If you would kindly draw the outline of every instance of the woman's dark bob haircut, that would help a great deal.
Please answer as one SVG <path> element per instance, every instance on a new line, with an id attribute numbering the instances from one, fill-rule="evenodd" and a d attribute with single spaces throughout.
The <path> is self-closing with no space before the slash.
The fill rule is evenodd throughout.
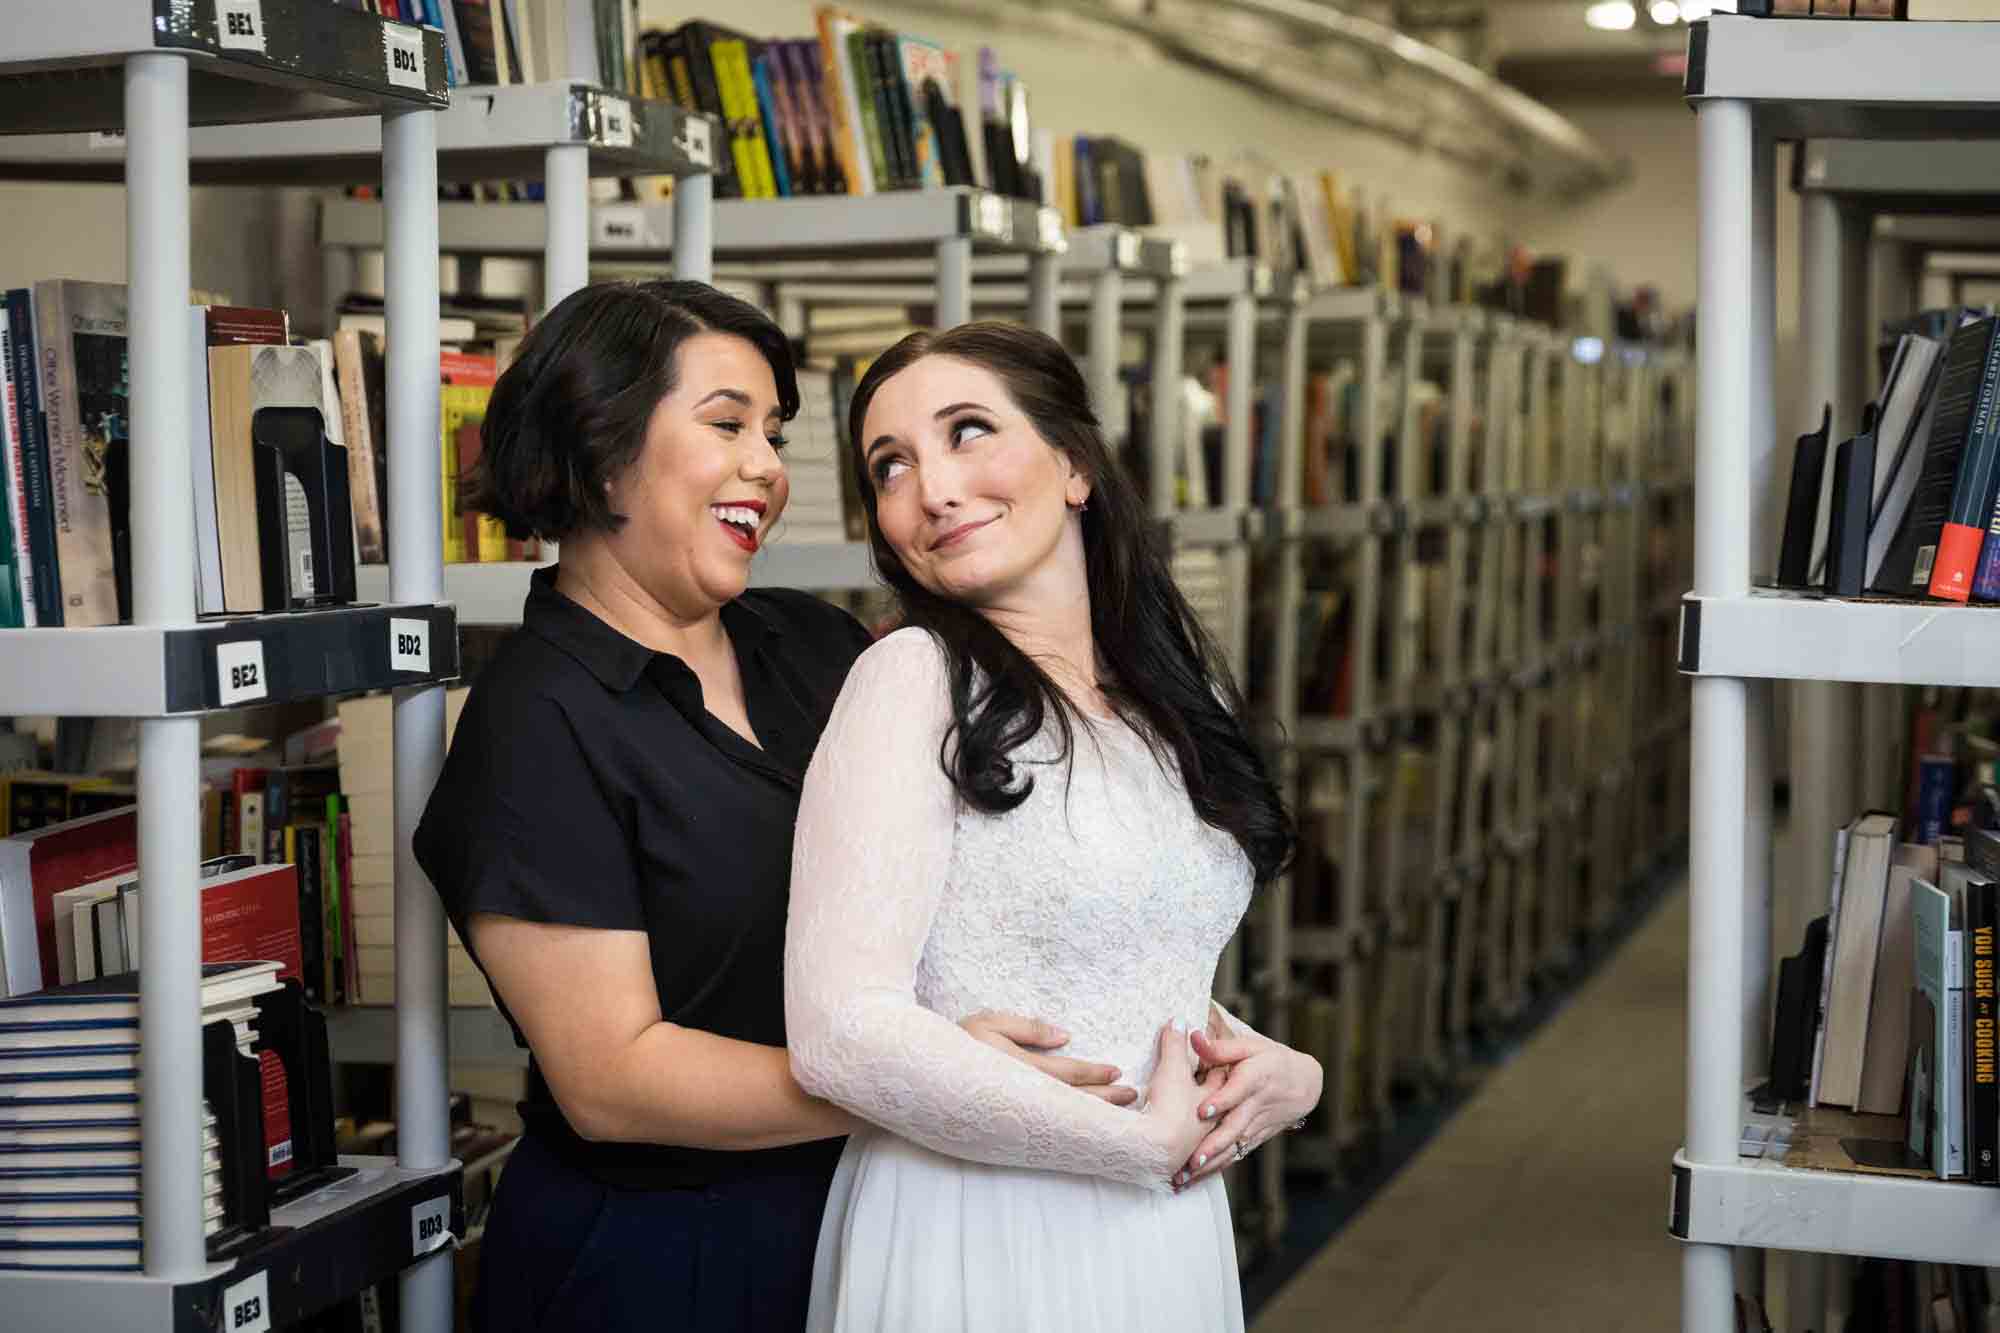
<path id="1" fill-rule="evenodd" d="M 637 460 L 655 406 L 676 387 L 679 348 L 689 337 L 708 332 L 739 336 L 757 348 L 773 371 L 782 416 L 789 421 L 800 407 L 795 370 L 789 343 L 775 323 L 757 308 L 700 282 L 655 280 L 590 284 L 566 297 L 531 328 L 494 390 L 481 430 L 482 456 L 467 476 L 466 505 L 502 520 L 511 537 L 562 540 L 579 533 L 617 531 L 625 519 L 611 508 L 607 487 Z"/>
<path id="2" fill-rule="evenodd" d="M 982 813 L 1004 813 L 1026 800 L 1035 780 L 1012 756 L 1052 723 L 1066 758 L 1072 752 L 1075 706 L 1043 668 L 973 607 L 928 590 L 909 573 L 883 535 L 863 446 L 868 409 L 882 385 L 915 362 L 934 355 L 961 361 L 993 373 L 1038 435 L 1091 480 L 1090 500 L 1080 517 L 1101 693 L 1120 716 L 1163 759 L 1172 756 L 1198 817 L 1235 838 L 1263 884 L 1282 872 L 1293 854 L 1294 824 L 1242 720 L 1243 702 L 1220 653 L 1175 582 L 1161 536 L 1150 530 L 1138 492 L 1113 458 L 1075 362 L 1062 345 L 1040 332 L 1002 323 L 977 322 L 940 332 L 913 332 L 874 361 L 857 386 L 849 408 L 850 461 L 867 514 L 875 565 L 901 602 L 905 623 L 931 632 L 946 656 L 953 717 L 939 759 L 962 800 Z"/>

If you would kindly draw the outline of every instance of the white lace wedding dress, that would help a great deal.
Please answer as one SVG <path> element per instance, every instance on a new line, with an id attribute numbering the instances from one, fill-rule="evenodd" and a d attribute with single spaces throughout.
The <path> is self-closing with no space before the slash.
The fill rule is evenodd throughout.
<path id="1" fill-rule="evenodd" d="M 1170 760 L 1163 770 L 1143 741 L 1117 721 L 1076 729 L 1074 768 L 1036 762 L 1034 792 L 1013 812 L 991 816 L 963 809 L 938 760 L 950 717 L 943 654 L 924 631 L 905 628 L 871 647 L 854 666 L 805 779 L 796 835 L 786 958 L 787 1045 L 801 1085 L 879 1126 L 850 1138 L 834 1180 L 818 1244 L 808 1329 L 814 1333 L 1231 1333 L 1244 1327 L 1227 1197 L 1217 1176 L 1175 1196 L 1168 1178 L 1180 1166 L 1142 1134 L 1140 1116 L 1069 1087 L 970 1037 L 956 1022 L 983 1009 L 1046 1017 L 1072 1036 L 1062 1054 L 1116 1065 L 1143 1094 L 1154 1069 L 1157 1032 L 1166 1021 L 1205 1025 L 1217 960 L 1249 902 L 1253 871 L 1234 839 L 1199 820 Z M 1046 760 L 1056 752 L 1052 727 L 1023 753 Z"/>

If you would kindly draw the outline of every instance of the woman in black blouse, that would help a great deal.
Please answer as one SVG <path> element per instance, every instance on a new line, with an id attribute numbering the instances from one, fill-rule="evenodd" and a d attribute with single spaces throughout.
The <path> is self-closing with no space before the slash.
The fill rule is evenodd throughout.
<path id="1" fill-rule="evenodd" d="M 801 1327 L 823 1203 L 850 1119 L 796 1087 L 783 1049 L 782 964 L 794 820 L 801 777 L 847 671 L 869 636 L 848 614 L 802 592 L 746 589 L 751 558 L 782 512 L 787 494 L 780 427 L 799 407 L 790 351 L 779 329 L 753 307 L 698 283 L 652 282 L 589 286 L 557 305 L 528 336 L 490 401 L 472 501 L 520 535 L 560 540 L 561 565 L 535 574 L 521 625 L 475 684 L 415 840 L 417 856 L 531 1056 L 522 1141 L 506 1168 L 485 1236 L 473 1321 L 478 1329 L 792 1330 Z M 985 1014 L 965 1021 L 983 1039 L 1120 1105 L 1134 1098 L 1113 1069 L 1049 1056 L 1063 1035 L 1029 1018 Z"/>

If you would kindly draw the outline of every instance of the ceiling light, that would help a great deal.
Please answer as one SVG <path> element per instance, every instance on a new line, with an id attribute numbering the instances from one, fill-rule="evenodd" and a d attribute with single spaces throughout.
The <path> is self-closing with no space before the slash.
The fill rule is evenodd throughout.
<path id="1" fill-rule="evenodd" d="M 1681 8 L 1676 0 L 1653 0 L 1647 9 L 1652 22 L 1661 26 L 1671 26 L 1681 19 Z"/>
<path id="2" fill-rule="evenodd" d="M 1593 28 L 1603 30 L 1622 31 L 1631 29 L 1637 21 L 1637 14 L 1633 5 L 1626 0 L 1600 0 L 1588 8 L 1585 16 L 1587 24 Z"/>

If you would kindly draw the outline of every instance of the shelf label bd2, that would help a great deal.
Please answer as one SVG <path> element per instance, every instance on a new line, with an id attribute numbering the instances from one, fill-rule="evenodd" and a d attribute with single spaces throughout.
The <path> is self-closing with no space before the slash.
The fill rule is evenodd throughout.
<path id="1" fill-rule="evenodd" d="M 427 673 L 430 668 L 429 639 L 429 621 L 396 617 L 389 620 L 390 652 L 391 670 Z"/>

